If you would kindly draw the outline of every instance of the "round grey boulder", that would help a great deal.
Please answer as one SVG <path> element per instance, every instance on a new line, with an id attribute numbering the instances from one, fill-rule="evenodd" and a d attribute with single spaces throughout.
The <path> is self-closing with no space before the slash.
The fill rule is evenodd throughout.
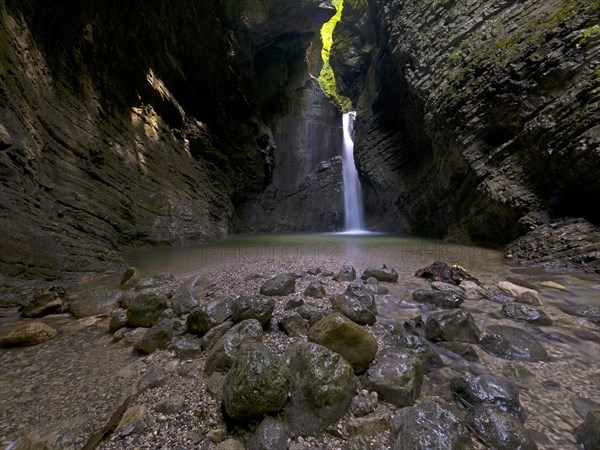
<path id="1" fill-rule="evenodd" d="M 188 316 L 186 322 L 190 333 L 201 336 L 208 332 L 211 329 L 227 320 L 233 316 L 233 301 L 227 297 L 223 299 L 215 299 L 193 310 Z"/>
<path id="2" fill-rule="evenodd" d="M 174 333 L 170 319 L 162 319 L 149 329 L 146 332 L 142 338 L 134 344 L 134 349 L 140 352 L 149 354 L 160 348 L 165 348 L 172 340 Z"/>
<path id="3" fill-rule="evenodd" d="M 502 314 L 513 320 L 526 322 L 537 325 L 544 326 L 548 326 L 552 325 L 552 321 L 544 311 L 527 305 L 515 303 L 509 303 L 502 306 Z"/>
<path id="4" fill-rule="evenodd" d="M 506 378 L 492 375 L 481 375 L 479 376 L 463 376 L 452 379 L 450 386 L 453 393 L 459 398 L 465 401 L 467 405 L 474 406 L 480 404 L 492 404 L 504 411 L 508 412 L 517 418 L 521 419 L 521 407 L 519 399 L 519 392 L 516 386 Z"/>
<path id="5" fill-rule="evenodd" d="M 464 301 L 464 296 L 450 291 L 444 291 L 419 289 L 413 292 L 412 296 L 414 301 L 421 304 L 428 304 L 436 307 L 449 308 L 458 308 Z"/>
<path id="6" fill-rule="evenodd" d="M 388 268 L 384 266 L 383 268 L 368 268 L 362 273 L 361 279 L 366 280 L 371 277 L 372 277 L 382 282 L 397 282 L 398 278 L 398 273 L 392 268 Z"/>

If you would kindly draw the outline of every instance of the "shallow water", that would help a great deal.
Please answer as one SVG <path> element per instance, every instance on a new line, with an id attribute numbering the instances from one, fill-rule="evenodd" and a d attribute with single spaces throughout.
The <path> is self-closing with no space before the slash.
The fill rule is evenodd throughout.
<path id="1" fill-rule="evenodd" d="M 414 277 L 415 271 L 437 260 L 461 265 L 488 287 L 505 280 L 538 290 L 543 303 L 542 308 L 556 323 L 548 327 L 532 327 L 503 318 L 500 305 L 486 300 L 467 300 L 460 308 L 472 313 L 482 331 L 490 324 L 503 324 L 532 331 L 551 356 L 550 362 L 517 362 L 535 374 L 535 382 L 521 389 L 521 401 L 531 415 L 525 424 L 533 433 L 540 448 L 576 448 L 572 430 L 582 422 L 587 409 L 600 403 L 600 327 L 585 319 L 568 315 L 559 308 L 568 303 L 599 305 L 600 301 L 599 277 L 562 272 L 553 272 L 520 266 L 506 259 L 501 251 L 451 244 L 438 240 L 375 233 L 357 235 L 333 234 L 268 234 L 249 236 L 234 236 L 224 241 L 184 248 L 139 249 L 124 256 L 128 264 L 136 266 L 149 276 L 159 272 L 170 272 L 179 280 L 192 275 L 223 273 L 233 284 L 227 288 L 237 293 L 245 278 L 258 273 L 267 277 L 286 270 L 306 270 L 317 267 L 340 268 L 345 264 L 355 266 L 358 277 L 365 268 L 385 264 L 398 270 L 399 283 L 382 283 L 391 290 L 389 295 L 377 297 L 379 324 L 397 324 L 420 315 L 425 319 L 432 311 L 412 304 L 412 291 L 430 286 L 426 280 Z M 0 442 L 13 439 L 17 430 L 26 430 L 37 423 L 50 424 L 57 418 L 72 417 L 79 405 L 94 405 L 95 416 L 81 421 L 76 427 L 89 433 L 120 399 L 127 383 L 116 379 L 113 372 L 134 360 L 130 350 L 110 344 L 110 335 L 106 331 L 107 323 L 103 320 L 102 327 L 80 332 L 64 332 L 56 339 L 28 349 L 0 349 L 0 401 L 6 406 L 1 411 Z M 427 381 L 423 396 L 448 398 L 447 379 L 459 373 L 503 373 L 511 362 L 490 356 L 479 350 L 480 363 L 470 363 L 442 349 L 448 374 L 439 374 Z M 116 274 L 80 285 L 80 290 L 95 287 L 117 288 L 120 274 Z M 343 292 L 346 283 L 333 283 L 330 278 L 310 276 L 299 282 L 298 294 L 311 279 L 328 280 L 328 293 Z M 43 319 L 57 327 L 68 325 L 72 319 L 61 317 Z M 262 281 L 251 281 L 253 293 Z M 107 398 L 100 402 L 102 391 Z M 96 390 L 86 386 L 91 382 Z"/>

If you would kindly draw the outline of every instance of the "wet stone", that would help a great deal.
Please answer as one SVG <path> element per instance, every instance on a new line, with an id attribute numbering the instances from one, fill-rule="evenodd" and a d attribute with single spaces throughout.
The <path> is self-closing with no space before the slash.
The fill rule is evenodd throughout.
<path id="1" fill-rule="evenodd" d="M 455 293 L 447 291 L 440 291 L 419 289 L 413 292 L 412 297 L 415 302 L 422 304 L 428 304 L 436 307 L 449 308 L 458 308 L 464 301 L 464 297 Z"/>
<path id="2" fill-rule="evenodd" d="M 467 428 L 461 420 L 450 411 L 435 403 L 424 403 L 400 409 L 393 417 L 391 425 L 392 431 L 392 450 L 419 450 L 446 449 L 467 450 L 473 448 L 471 437 Z"/>
<path id="3" fill-rule="evenodd" d="M 518 321 L 522 321 L 537 325 L 544 326 L 552 325 L 552 320 L 548 317 L 544 311 L 526 305 L 514 303 L 504 304 L 502 308 L 502 313 L 509 318 Z"/>
<path id="4" fill-rule="evenodd" d="M 289 274 L 279 274 L 264 283 L 260 288 L 260 294 L 268 296 L 284 296 L 289 295 L 295 292 L 295 283 L 296 279 L 293 275 Z"/>
<path id="5" fill-rule="evenodd" d="M 478 376 L 463 376 L 452 379 L 450 385 L 452 392 L 459 398 L 470 408 L 480 404 L 491 404 L 509 413 L 518 419 L 522 419 L 522 413 L 519 398 L 519 392 L 516 386 L 506 378 L 492 375 L 482 375 Z"/>
<path id="6" fill-rule="evenodd" d="M 389 268 L 385 266 L 382 268 L 367 268 L 363 273 L 361 277 L 362 281 L 372 277 L 376 279 L 381 282 L 397 282 L 398 278 L 398 274 L 393 268 Z"/>
<path id="7" fill-rule="evenodd" d="M 515 298 L 511 295 L 504 292 L 498 289 L 492 289 L 488 291 L 487 296 L 488 300 L 497 303 L 504 304 L 509 303 L 515 301 Z"/>
<path id="8" fill-rule="evenodd" d="M 354 267 L 349 266 L 345 266 L 345 267 L 333 276 L 333 280 L 341 282 L 342 281 L 354 281 L 356 278 L 356 272 L 354 268 Z"/>
<path id="9" fill-rule="evenodd" d="M 511 360 L 514 359 L 528 361 L 548 361 L 549 357 L 545 349 L 535 338 L 531 333 L 519 328 L 501 325 L 492 325 L 487 328 L 487 334 L 480 340 L 480 345 L 485 351 L 493 356 Z"/>
<path id="10" fill-rule="evenodd" d="M 467 414 L 466 421 L 488 445 L 497 450 L 512 450 L 516 449 L 527 450 L 537 450 L 537 446 L 529 436 L 521 422 L 516 419 L 510 414 L 492 405 L 478 405 Z"/>

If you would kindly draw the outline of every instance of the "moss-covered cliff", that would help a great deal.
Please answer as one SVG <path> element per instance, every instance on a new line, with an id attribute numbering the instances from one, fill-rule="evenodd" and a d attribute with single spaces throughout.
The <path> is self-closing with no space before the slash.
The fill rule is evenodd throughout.
<path id="1" fill-rule="evenodd" d="M 272 128 L 292 112 L 290 106 L 307 81 L 306 49 L 335 10 L 328 3 L 314 0 L 178 1 L 63 1 L 0 0 L 0 214 L 0 272 L 6 274 L 43 274 L 49 277 L 68 271 L 86 271 L 100 269 L 126 246 L 145 244 L 174 245 L 216 238 L 235 230 L 233 224 L 246 229 L 247 203 L 255 205 L 250 214 L 263 215 L 262 206 L 257 200 L 272 181 L 274 171 L 280 170 L 277 152 L 285 151 L 286 143 L 275 140 Z M 341 131 L 330 127 L 323 132 L 341 136 Z"/>
<path id="2" fill-rule="evenodd" d="M 335 30 L 331 60 L 341 93 L 350 97 L 358 110 L 355 151 L 371 225 L 382 229 L 407 230 L 454 240 L 501 246 L 539 226 L 552 223 L 559 228 L 568 223 L 569 216 L 600 224 L 597 206 L 600 201 L 600 153 L 598 56 L 600 37 L 598 21 L 599 1 L 566 0 L 511 2 L 472 1 L 468 2 L 395 0 L 387 1 L 370 0 L 345 3 L 341 24 Z M 527 260 L 540 257 L 524 247 L 556 253 L 568 249 L 568 264 L 592 263 L 600 258 L 597 229 L 592 225 L 574 242 L 520 244 L 513 254 Z"/>

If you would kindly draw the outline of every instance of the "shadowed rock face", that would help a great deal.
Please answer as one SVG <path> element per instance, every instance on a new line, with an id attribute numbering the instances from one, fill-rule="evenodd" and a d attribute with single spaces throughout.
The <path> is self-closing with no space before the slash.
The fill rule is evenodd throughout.
<path id="1" fill-rule="evenodd" d="M 598 82 L 597 66 L 593 61 L 598 52 L 597 2 L 553 0 L 549 2 L 493 2 L 486 0 L 463 2 L 351 0 L 345 3 L 341 24 L 335 30 L 331 61 L 341 93 L 351 97 L 357 110 L 355 154 L 363 185 L 368 223 L 382 229 L 417 232 L 463 242 L 499 246 L 561 216 L 581 217 L 598 225 L 600 149 L 600 130 L 594 120 L 600 111 L 594 90 Z M 594 254 L 587 248 L 579 253 Z"/>
<path id="2" fill-rule="evenodd" d="M 178 245 L 221 237 L 232 231 L 266 229 L 290 229 L 298 222 L 303 229 L 333 229 L 339 224 L 341 168 L 335 157 L 341 153 L 341 116 L 309 81 L 305 51 L 322 25 L 335 12 L 327 4 L 316 0 L 230 1 L 161 1 L 150 4 L 127 3 L 6 1 L 0 11 L 0 174 L 0 272 L 10 275 L 25 273 L 52 276 L 69 271 L 92 271 L 118 259 L 118 250 L 130 245 Z M 322 144 L 290 179 L 288 175 L 304 146 L 289 143 Z M 314 136 L 300 140 L 311 131 Z"/>

